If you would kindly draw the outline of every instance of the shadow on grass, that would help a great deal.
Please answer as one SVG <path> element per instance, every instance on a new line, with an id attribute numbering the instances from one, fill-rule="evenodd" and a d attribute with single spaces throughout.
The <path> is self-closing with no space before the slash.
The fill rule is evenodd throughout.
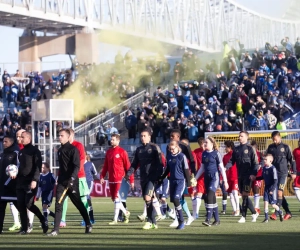
<path id="1" fill-rule="evenodd" d="M 60 249 L 87 249 L 91 248 L 104 249 L 150 249 L 154 250 L 163 249 L 182 249 L 191 250 L 204 248 L 205 250 L 210 249 L 226 250 L 245 249 L 264 249 L 266 248 L 274 250 L 291 249 L 299 249 L 298 244 L 296 239 L 299 237 L 299 233 L 288 232 L 280 233 L 273 233 L 257 234 L 254 232 L 250 234 L 207 234 L 188 234 L 183 231 L 179 234 L 165 233 L 160 234 L 158 230 L 153 234 L 142 233 L 135 235 L 130 234 L 114 235 L 108 232 L 94 235 L 87 235 L 70 233 L 62 234 L 54 238 L 49 238 L 45 236 L 35 235 L 19 236 L 9 235 L 4 242 L 0 242 L 0 249 Z"/>

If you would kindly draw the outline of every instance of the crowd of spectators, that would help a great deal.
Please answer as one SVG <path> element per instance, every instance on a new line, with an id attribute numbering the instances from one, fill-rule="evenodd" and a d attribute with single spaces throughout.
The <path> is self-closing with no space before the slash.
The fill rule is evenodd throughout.
<path id="1" fill-rule="evenodd" d="M 161 87 L 158 87 L 153 96 L 147 93 L 141 106 L 135 110 L 129 110 L 125 120 L 125 125 L 128 131 L 128 139 L 135 138 L 143 129 L 148 128 L 152 133 L 152 142 L 156 142 L 158 137 L 162 137 L 162 142 L 166 142 L 172 129 L 180 129 L 183 137 L 192 142 L 196 142 L 199 136 L 204 136 L 205 132 L 239 131 L 243 129 L 252 130 L 269 130 L 273 129 L 286 130 L 285 120 L 299 111 L 300 95 L 300 37 L 293 46 L 287 37 L 281 40 L 282 49 L 266 43 L 264 51 L 257 49 L 251 53 L 244 50 L 243 45 L 239 43 L 239 51 L 231 48 L 225 41 L 223 59 L 220 66 L 213 60 L 203 68 L 199 68 L 199 60 L 190 50 L 183 54 L 182 62 L 177 62 L 173 69 L 173 76 L 174 82 L 173 89 L 163 92 Z M 298 129 L 298 124 L 294 124 Z"/>

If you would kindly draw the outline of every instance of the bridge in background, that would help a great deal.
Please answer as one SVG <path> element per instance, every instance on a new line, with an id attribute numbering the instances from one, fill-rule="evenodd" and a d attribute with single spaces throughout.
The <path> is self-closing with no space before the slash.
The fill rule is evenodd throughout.
<path id="1" fill-rule="evenodd" d="M 296 1 L 292 2 L 290 7 L 282 18 L 277 19 L 268 17 L 248 9 L 231 0 L 0 0 L 0 25 L 23 28 L 27 29 L 24 35 L 31 36 L 37 31 L 45 32 L 45 36 L 50 33 L 56 36 L 80 34 L 85 33 L 83 37 L 64 37 L 64 43 L 57 38 L 24 38 L 21 42 L 21 46 L 38 48 L 25 53 L 27 58 L 35 60 L 45 53 L 40 52 L 49 48 L 51 53 L 60 53 L 66 50 L 66 44 L 76 51 L 76 47 L 84 45 L 83 40 L 87 41 L 86 45 L 96 50 L 93 40 L 98 37 L 91 35 L 91 39 L 86 34 L 92 34 L 99 30 L 104 30 L 116 32 L 138 38 L 151 39 L 168 44 L 210 52 L 218 52 L 222 50 L 222 41 L 240 41 L 248 48 L 260 47 L 266 42 L 277 44 L 283 37 L 287 36 L 294 42 L 300 29 L 299 14 L 292 9 L 296 6 Z M 82 61 L 92 62 L 96 58 L 91 56 Z M 52 44 L 62 44 L 60 49 L 56 46 L 48 46 Z M 288 16 L 292 16 L 292 20 L 286 20 Z"/>

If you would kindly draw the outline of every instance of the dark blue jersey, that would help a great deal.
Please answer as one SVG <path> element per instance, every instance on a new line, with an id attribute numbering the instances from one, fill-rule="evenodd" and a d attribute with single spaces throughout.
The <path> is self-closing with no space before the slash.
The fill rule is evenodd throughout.
<path id="1" fill-rule="evenodd" d="M 264 166 L 261 177 L 258 177 L 255 179 L 259 180 L 263 179 L 265 183 L 265 189 L 272 190 L 274 190 L 277 186 L 278 180 L 277 171 L 275 167 L 275 166 L 271 165 L 273 166 L 267 167 L 269 166 Z"/>
<path id="2" fill-rule="evenodd" d="M 171 154 L 168 154 L 167 159 L 167 169 L 170 173 L 170 175 L 169 179 L 172 180 L 184 180 L 185 178 L 185 169 L 189 170 L 189 167 L 186 156 L 182 153 L 179 153 L 175 155 Z"/>
<path id="3" fill-rule="evenodd" d="M 39 185 L 41 193 L 42 192 L 48 191 L 52 191 L 54 188 L 55 182 L 56 182 L 53 174 L 49 172 L 47 174 L 43 174 L 43 172 L 40 176 L 40 180 Z"/>
<path id="4" fill-rule="evenodd" d="M 94 181 L 94 176 L 97 175 L 97 171 L 94 165 L 91 161 L 86 161 L 84 164 L 84 169 L 86 177 L 86 178 L 87 183 Z"/>
<path id="5" fill-rule="evenodd" d="M 204 170 L 205 174 L 213 174 L 219 172 L 219 166 L 222 162 L 222 158 L 219 152 L 215 150 L 214 150 L 210 152 L 208 151 L 204 151 L 202 154 L 202 163 L 204 167 Z"/>

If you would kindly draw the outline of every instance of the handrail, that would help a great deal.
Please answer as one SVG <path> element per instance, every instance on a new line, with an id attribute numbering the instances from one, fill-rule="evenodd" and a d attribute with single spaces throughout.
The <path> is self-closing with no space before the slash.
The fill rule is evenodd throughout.
<path id="1" fill-rule="evenodd" d="M 91 119 L 80 125 L 75 128 L 75 133 L 81 132 L 79 131 L 85 128 L 93 123 L 103 119 L 106 115 L 107 113 L 111 112 L 116 109 L 120 107 L 120 106 L 124 106 L 129 103 L 136 99 L 141 97 L 142 96 L 146 93 L 146 90 L 144 90 L 135 95 L 122 102 L 108 110 L 102 113 Z"/>

